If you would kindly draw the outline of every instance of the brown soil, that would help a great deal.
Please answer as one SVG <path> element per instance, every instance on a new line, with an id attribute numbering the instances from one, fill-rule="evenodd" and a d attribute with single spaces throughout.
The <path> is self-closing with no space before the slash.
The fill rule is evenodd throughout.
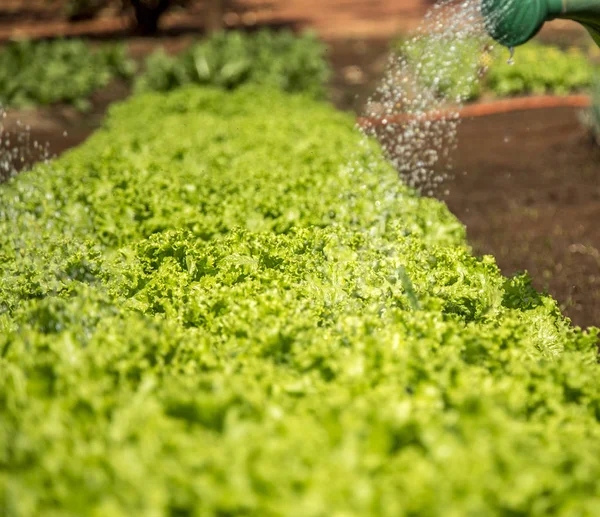
<path id="1" fill-rule="evenodd" d="M 566 314 L 579 326 L 600 325 L 600 171 L 600 149 L 590 138 L 588 130 L 580 123 L 580 110 L 568 108 L 517 112 L 464 120 L 459 128 L 459 145 L 454 157 L 456 177 L 447 184 L 451 193 L 445 199 L 449 207 L 466 225 L 470 242 L 477 254 L 493 254 L 506 276 L 525 269 L 530 273 L 537 288 L 546 289 L 560 302 Z"/>
<path id="2" fill-rule="evenodd" d="M 235 0 L 225 13 L 223 23 L 225 28 L 251 28 L 261 26 L 290 27 L 300 30 L 307 29 L 316 30 L 324 39 L 365 38 L 394 38 L 401 32 L 413 29 L 418 26 L 428 8 L 434 4 L 434 0 Z M 0 5 L 0 42 L 16 38 L 52 38 L 58 35 L 70 37 L 122 38 L 131 35 L 131 17 L 108 2 L 108 6 L 95 19 L 72 22 L 66 21 L 64 6 L 66 0 L 1 0 Z M 161 18 L 159 27 L 162 35 L 200 34 L 204 31 L 206 18 L 206 0 L 190 0 L 189 6 L 184 9 L 173 9 Z M 570 42 L 587 38 L 585 30 L 573 22 L 557 20 L 545 26 L 541 33 L 541 39 Z"/>
<path id="3" fill-rule="evenodd" d="M 8 110 L 0 121 L 0 163 L 10 158 L 13 171 L 29 169 L 36 161 L 57 156 L 63 152 L 81 143 L 101 125 L 110 104 L 123 99 L 129 95 L 130 87 L 123 82 L 115 81 L 109 86 L 94 94 L 90 99 L 92 108 L 88 111 L 81 112 L 70 106 L 60 105 L 36 109 Z M 13 142 L 13 147 L 9 152 L 4 145 L 8 141 Z M 0 183 L 3 179 L 2 174 L 5 168 L 4 162 L 0 168 Z M 14 144 L 19 147 L 14 151 Z"/>

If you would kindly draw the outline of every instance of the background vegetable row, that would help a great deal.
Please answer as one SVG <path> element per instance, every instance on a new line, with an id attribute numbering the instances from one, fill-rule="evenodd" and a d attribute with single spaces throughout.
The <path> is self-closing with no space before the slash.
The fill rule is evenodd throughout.
<path id="1" fill-rule="evenodd" d="M 83 41 L 73 40 L 46 42 L 17 42 L 7 45 L 0 50 L 0 105 L 16 107 L 44 105 L 60 102 L 71 103 L 83 110 L 90 106 L 88 100 L 91 94 L 116 79 L 135 82 L 136 91 L 154 90 L 166 91 L 188 84 L 208 85 L 230 89 L 246 84 L 273 85 L 289 92 L 307 92 L 319 98 L 327 97 L 326 85 L 331 73 L 326 58 L 325 45 L 309 34 L 295 37 L 292 33 L 263 31 L 256 34 L 233 32 L 217 34 L 206 40 L 195 44 L 178 56 L 170 56 L 160 50 L 148 57 L 136 77 L 136 63 L 128 56 L 124 46 L 114 45 L 92 47 Z M 584 52 L 577 49 L 562 51 L 555 47 L 531 43 L 519 49 L 518 58 L 513 66 L 506 64 L 506 51 L 498 48 L 482 54 L 476 42 L 469 40 L 455 44 L 454 63 L 444 79 L 435 86 L 441 96 L 473 100 L 483 95 L 505 96 L 535 93 L 565 94 L 588 89 L 594 80 L 594 69 Z M 436 43 L 425 39 L 418 44 L 409 46 L 402 42 L 395 45 L 394 51 L 407 55 L 416 62 L 422 62 L 433 71 L 439 70 L 441 61 L 447 59 L 446 50 L 425 56 L 423 50 Z M 424 73 L 422 78 L 425 84 L 431 86 L 436 75 Z M 476 78 L 487 69 L 482 82 Z"/>

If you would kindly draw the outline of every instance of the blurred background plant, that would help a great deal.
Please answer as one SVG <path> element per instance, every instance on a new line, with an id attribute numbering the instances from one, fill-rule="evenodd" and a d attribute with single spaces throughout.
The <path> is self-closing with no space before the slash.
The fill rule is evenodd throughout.
<path id="1" fill-rule="evenodd" d="M 408 62 L 419 66 L 418 72 L 421 84 L 429 89 L 433 89 L 441 96 L 448 99 L 457 99 L 461 102 L 477 99 L 481 94 L 481 83 L 478 79 L 485 69 L 485 65 L 481 59 L 482 50 L 478 42 L 473 39 L 458 40 L 453 43 L 451 49 L 434 37 L 417 39 L 417 41 L 409 40 L 400 40 L 393 46 L 393 51 L 404 57 Z M 452 59 L 448 60 L 450 51 Z M 443 74 L 438 73 L 443 69 Z"/>
<path id="2" fill-rule="evenodd" d="M 573 47 L 562 49 L 557 46 L 531 42 L 518 48 L 513 64 L 508 63 L 508 50 L 498 45 L 491 45 L 481 48 L 481 44 L 474 39 L 455 40 L 450 49 L 435 38 L 424 38 L 416 42 L 399 41 L 394 44 L 393 49 L 412 63 L 418 63 L 420 81 L 427 88 L 434 88 L 441 97 L 459 102 L 476 100 L 484 96 L 501 97 L 534 94 L 546 94 L 565 95 L 582 91 L 591 86 L 595 67 L 587 52 L 581 48 Z M 439 70 L 443 68 L 445 72 L 440 80 Z M 431 52 L 432 47 L 437 47 L 437 51 Z M 448 59 L 450 51 L 453 59 Z"/>
<path id="3" fill-rule="evenodd" d="M 125 44 L 105 44 L 93 49 L 88 43 L 81 40 L 59 40 L 50 41 L 17 41 L 0 48 L 0 105 L 19 108 L 60 103 L 72 104 L 79 110 L 86 110 L 89 106 L 88 97 L 97 90 L 107 85 L 114 79 L 119 78 L 127 80 L 131 79 L 137 69 L 135 63 L 127 54 Z"/>
<path id="4" fill-rule="evenodd" d="M 325 98 L 327 94 L 327 82 L 331 73 L 326 57 L 326 46 L 312 33 L 296 35 L 289 31 L 276 31 L 262 30 L 253 34 L 235 31 L 217 33 L 193 44 L 183 53 L 171 57 L 161 47 L 145 59 L 142 73 L 135 79 L 135 91 L 169 91 L 188 84 L 204 85 L 232 89 L 247 83 L 262 85 L 288 92 L 302 92 L 314 98 Z M 0 104 L 9 107 L 20 108 L 65 103 L 85 112 L 89 105 L 88 97 L 117 78 L 130 83 L 138 68 L 124 44 L 103 44 L 94 46 L 84 40 L 72 39 L 48 41 L 15 41 L 0 49 Z"/>
<path id="5" fill-rule="evenodd" d="M 593 75 L 593 67 L 586 53 L 581 49 L 572 47 L 564 50 L 552 45 L 545 45 L 535 42 L 531 42 L 518 48 L 514 64 L 508 64 L 506 59 L 496 59 L 486 75 L 485 83 L 487 88 L 497 96 L 508 96 L 524 94 L 549 94 L 564 95 L 582 90 L 591 86 Z"/>
<path id="6" fill-rule="evenodd" d="M 196 43 L 179 56 L 169 57 L 163 50 L 159 50 L 148 57 L 143 74 L 136 80 L 136 91 L 152 90 L 167 91 L 189 84 L 210 85 L 228 89 L 232 89 L 246 83 L 258 84 L 276 88 L 289 92 L 304 92 L 316 98 L 324 98 L 326 94 L 326 84 L 331 72 L 325 57 L 326 47 L 314 34 L 308 33 L 297 36 L 289 31 L 274 32 L 264 30 L 251 34 L 236 32 L 218 33 L 206 40 Z"/>

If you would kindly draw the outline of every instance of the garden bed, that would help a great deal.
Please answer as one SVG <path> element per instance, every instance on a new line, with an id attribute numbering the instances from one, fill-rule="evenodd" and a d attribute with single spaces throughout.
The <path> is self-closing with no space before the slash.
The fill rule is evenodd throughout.
<path id="1" fill-rule="evenodd" d="M 533 290 L 527 277 L 503 278 L 492 257 L 475 258 L 467 246 L 463 227 L 441 202 L 419 196 L 402 185 L 375 145 L 361 145 L 351 117 L 312 100 L 253 88 L 233 92 L 191 88 L 164 95 L 138 96 L 113 109 L 102 130 L 48 167 L 38 166 L 0 188 L 0 359 L 0 418 L 1 481 L 7 515 L 58 513 L 78 515 L 373 515 L 503 514 L 541 516 L 588 512 L 595 504 L 600 452 L 597 331 L 573 328 L 552 299 Z"/>
<path id="2" fill-rule="evenodd" d="M 49 165 L 39 164 L 0 187 L 0 505 L 8 517 L 31 515 L 281 516 L 516 515 L 596 515 L 600 470 L 600 394 L 597 329 L 577 329 L 561 312 L 561 304 L 577 324 L 597 323 L 600 304 L 598 177 L 599 152 L 577 120 L 577 108 L 555 106 L 523 111 L 522 101 L 466 107 L 446 205 L 404 187 L 376 144 L 365 143 L 354 129 L 355 119 L 307 96 L 285 95 L 272 85 L 231 90 L 187 87 L 166 94 L 148 93 L 111 107 L 100 131 Z M 45 124 L 60 114 L 72 144 L 96 127 L 106 106 L 99 108 L 84 127 L 83 116 L 63 107 L 47 108 Z M 358 85 L 369 81 L 344 67 L 343 76 Z M 547 287 L 562 303 L 533 289 Z M 516 274 L 525 265 L 535 278 Z"/>

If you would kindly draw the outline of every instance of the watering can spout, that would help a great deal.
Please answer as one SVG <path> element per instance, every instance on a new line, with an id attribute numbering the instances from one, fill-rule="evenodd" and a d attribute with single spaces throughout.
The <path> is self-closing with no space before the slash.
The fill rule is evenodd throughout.
<path id="1" fill-rule="evenodd" d="M 486 30 L 498 42 L 508 47 L 514 47 L 525 43 L 537 34 L 545 22 L 558 18 L 574 20 L 585 26 L 592 36 L 595 42 L 600 46 L 600 0 L 481 0 L 481 9 Z"/>

